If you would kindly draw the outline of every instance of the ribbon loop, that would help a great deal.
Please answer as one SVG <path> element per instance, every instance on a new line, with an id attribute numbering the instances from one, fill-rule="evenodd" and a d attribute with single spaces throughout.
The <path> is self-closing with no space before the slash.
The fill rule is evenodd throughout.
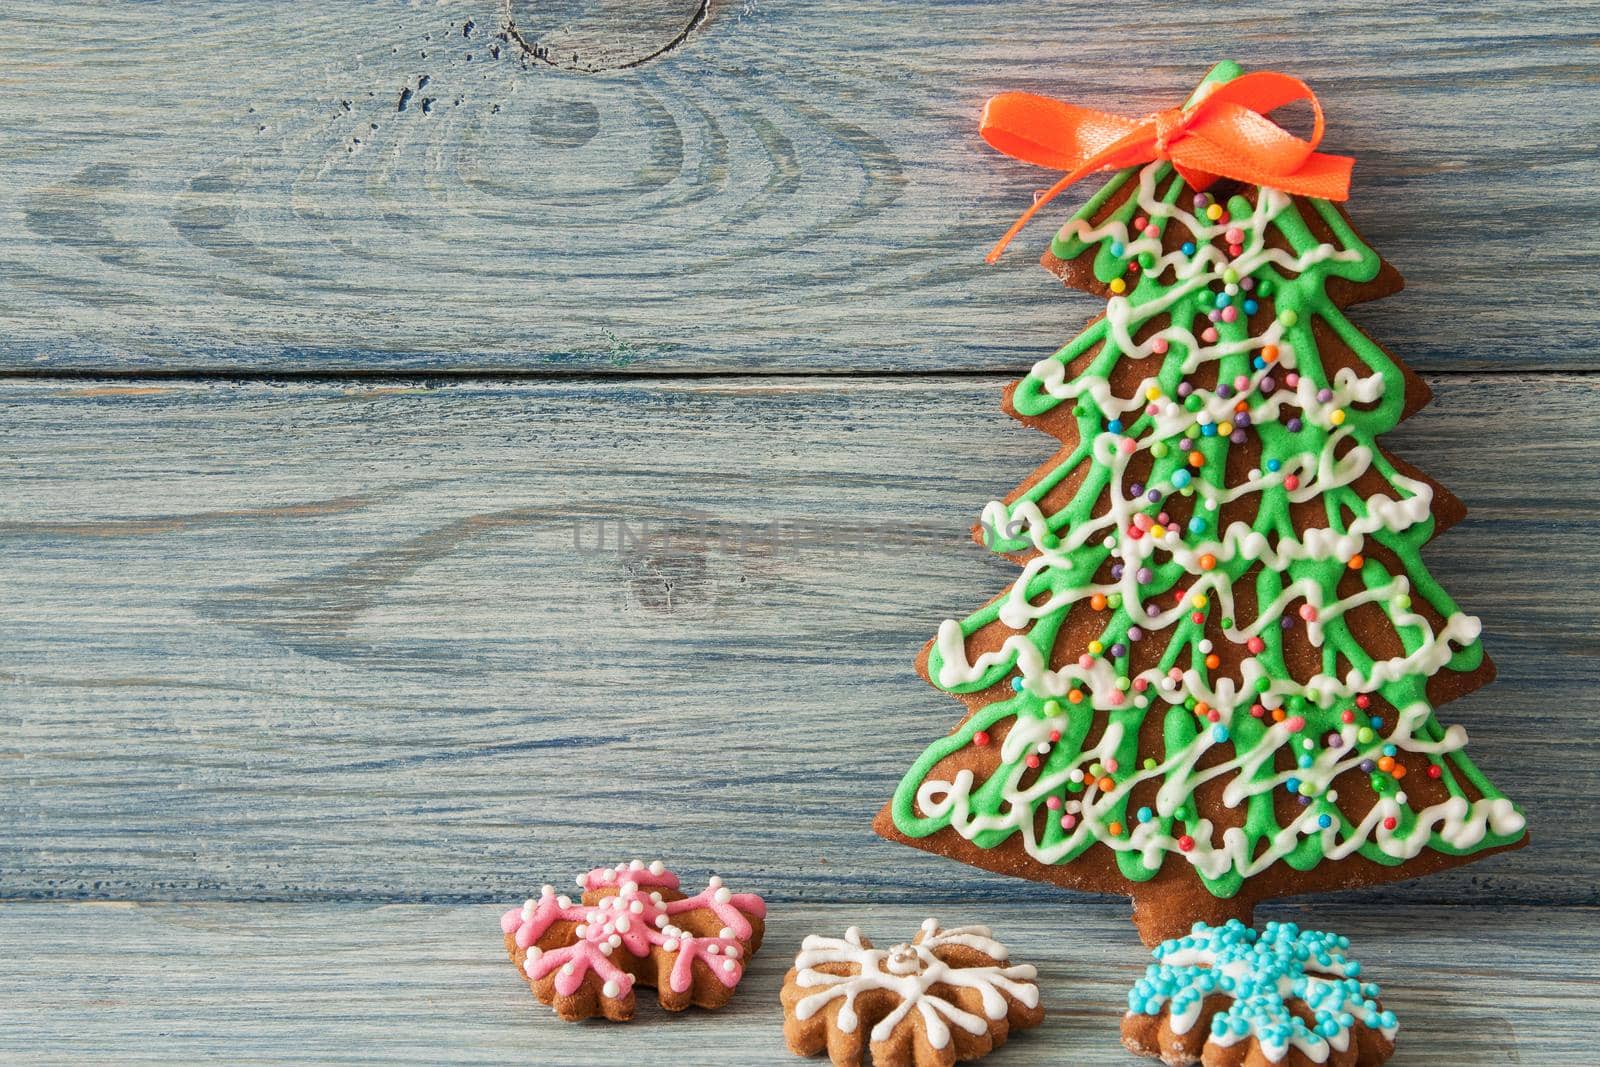
<path id="1" fill-rule="evenodd" d="M 1304 82 L 1277 72 L 1255 72 L 1209 87 L 1185 107 L 1163 109 L 1136 120 L 1026 93 L 1007 93 L 990 98 L 980 120 L 980 135 L 999 152 L 1026 162 L 1068 172 L 1018 219 L 986 257 L 991 264 L 1033 215 L 1069 185 L 1095 171 L 1127 168 L 1158 160 L 1169 160 L 1188 183 L 1201 190 L 1222 176 L 1295 194 L 1330 200 L 1347 200 L 1353 158 L 1316 152 L 1324 131 L 1324 117 L 1318 98 Z M 1272 110 L 1301 99 L 1310 102 L 1314 120 L 1310 138 L 1296 137 L 1266 117 Z"/>

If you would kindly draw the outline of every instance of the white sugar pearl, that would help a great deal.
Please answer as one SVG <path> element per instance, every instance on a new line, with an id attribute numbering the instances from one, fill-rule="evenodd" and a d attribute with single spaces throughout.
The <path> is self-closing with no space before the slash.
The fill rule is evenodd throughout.
<path id="1" fill-rule="evenodd" d="M 570 897 L 565 895 L 561 895 L 556 898 L 558 906 L 562 908 L 568 908 L 572 906 L 572 901 Z"/>
<path id="2" fill-rule="evenodd" d="M 644 869 L 644 864 L 641 860 L 635 859 L 629 862 L 629 870 L 639 870 Z"/>
<path id="3" fill-rule="evenodd" d="M 602 995 L 607 998 L 615 998 L 619 996 L 620 989 L 615 981 L 607 981 L 602 987 Z"/>
<path id="4" fill-rule="evenodd" d="M 726 972 L 734 972 L 737 968 L 738 964 L 733 960 L 729 959 L 724 961 L 723 966 Z"/>
<path id="5" fill-rule="evenodd" d="M 719 937 L 725 939 L 733 939 L 734 935 L 732 929 L 724 926 L 719 932 Z"/>
<path id="6" fill-rule="evenodd" d="M 547 897 L 555 895 L 555 890 L 553 885 L 549 884 L 544 884 L 541 888 L 541 897 Z"/>
<path id="7" fill-rule="evenodd" d="M 668 923 L 668 917 L 664 913 L 656 916 L 654 923 L 657 928 L 664 929 Z"/>
<path id="8" fill-rule="evenodd" d="M 678 950 L 679 946 L 678 942 L 674 939 L 668 938 L 663 942 L 662 947 L 666 952 L 673 952 Z"/>
<path id="9" fill-rule="evenodd" d="M 728 946 L 724 953 L 731 958 L 737 958 L 742 955 L 742 950 L 738 944 Z"/>
<path id="10" fill-rule="evenodd" d="M 578 888 L 585 889 L 588 887 L 588 876 L 584 875 L 576 876 L 575 882 Z"/>
<path id="11" fill-rule="evenodd" d="M 543 954 L 543 950 L 537 946 L 533 946 L 528 949 L 526 957 L 526 962 L 531 963 L 537 961 Z"/>
<path id="12" fill-rule="evenodd" d="M 631 927 L 631 920 L 626 916 L 622 916 L 617 919 L 615 926 L 616 930 L 621 933 L 627 933 Z"/>
<path id="13" fill-rule="evenodd" d="M 723 883 L 723 879 L 719 876 L 712 876 L 708 881 L 708 887 L 714 889 L 720 887 Z"/>
<path id="14" fill-rule="evenodd" d="M 633 914 L 637 915 L 642 913 L 643 909 L 643 902 L 635 900 L 630 903 L 628 910 Z"/>
<path id="15" fill-rule="evenodd" d="M 578 924 L 575 929 L 575 934 L 581 938 L 586 936 L 589 928 L 587 924 Z"/>
<path id="16" fill-rule="evenodd" d="M 1198 644 L 1199 652 L 1200 650 L 1203 654 L 1210 653 L 1213 649 L 1212 642 L 1208 639 L 1202 639 Z"/>
<path id="17" fill-rule="evenodd" d="M 727 904 L 730 900 L 732 895 L 730 890 L 723 888 L 718 888 L 713 896 L 713 900 L 719 904 Z"/>
<path id="18" fill-rule="evenodd" d="M 652 875 L 660 876 L 665 870 L 664 864 L 661 860 L 656 860 L 649 865 L 648 869 Z"/>
<path id="19" fill-rule="evenodd" d="M 571 976 L 574 972 L 574 964 L 569 963 L 562 966 L 561 970 L 562 974 Z"/>
<path id="20" fill-rule="evenodd" d="M 602 942 L 597 946 L 602 955 L 609 957 L 613 953 L 613 948 L 610 942 Z"/>
<path id="21" fill-rule="evenodd" d="M 715 944 L 710 944 L 705 950 L 708 955 L 716 955 L 720 954 L 720 947 Z"/>

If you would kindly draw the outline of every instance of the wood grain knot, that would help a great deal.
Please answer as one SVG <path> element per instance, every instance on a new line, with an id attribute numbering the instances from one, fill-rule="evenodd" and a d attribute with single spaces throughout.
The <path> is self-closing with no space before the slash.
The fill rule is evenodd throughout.
<path id="1" fill-rule="evenodd" d="M 590 73 L 641 66 L 681 44 L 709 13 L 711 0 L 504 0 L 507 33 L 532 59 L 567 70 Z"/>

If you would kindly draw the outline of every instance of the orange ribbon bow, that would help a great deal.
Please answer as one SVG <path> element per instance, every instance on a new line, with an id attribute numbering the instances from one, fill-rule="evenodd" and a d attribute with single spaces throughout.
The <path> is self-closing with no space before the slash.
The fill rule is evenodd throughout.
<path id="1" fill-rule="evenodd" d="M 1168 159 L 1186 182 L 1200 191 L 1222 176 L 1295 194 L 1330 200 L 1347 200 L 1353 158 L 1315 152 L 1325 127 L 1321 107 L 1311 89 L 1298 79 L 1278 73 L 1255 72 L 1203 89 L 1189 104 L 1133 119 L 1027 93 L 1004 93 L 988 100 L 980 122 L 980 135 L 995 149 L 1026 162 L 1068 172 L 1023 214 L 986 257 L 991 264 L 1034 214 L 1065 188 L 1094 171 L 1120 169 Z M 1267 113 L 1302 98 L 1312 104 L 1315 125 L 1308 141 L 1289 133 L 1266 117 Z"/>

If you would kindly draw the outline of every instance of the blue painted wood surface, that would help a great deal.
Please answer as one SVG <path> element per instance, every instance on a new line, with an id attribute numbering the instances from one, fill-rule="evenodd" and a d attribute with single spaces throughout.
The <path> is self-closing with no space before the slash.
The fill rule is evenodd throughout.
<path id="1" fill-rule="evenodd" d="M 1583 536 L 1600 484 L 1589 455 L 1600 433 L 1599 250 L 1590 225 L 1599 172 L 1591 5 L 1293 4 L 767 3 L 587 3 L 62 5 L 24 0 L 0 10 L 0 212 L 0 901 L 0 1058 L 285 1061 L 781 1062 L 772 991 L 801 934 L 857 922 L 911 927 L 929 898 L 1018 931 L 1012 942 L 1044 965 L 1053 1021 L 992 1063 L 1119 1063 L 1114 1016 L 1139 957 L 1123 907 L 1010 881 L 879 842 L 866 823 L 915 751 L 955 721 L 960 708 L 916 679 L 909 662 L 940 619 L 985 601 L 1015 573 L 964 540 L 971 517 L 1047 455 L 1049 442 L 998 415 L 1004 381 L 1075 332 L 1096 307 L 1031 266 L 1044 223 L 996 270 L 979 255 L 1047 176 L 993 156 L 972 135 L 976 107 L 993 91 L 1021 87 L 1133 113 L 1170 103 L 1220 56 L 1307 76 L 1330 112 L 1329 148 L 1359 156 L 1353 216 L 1411 282 L 1404 294 L 1358 310 L 1360 325 L 1428 375 L 1438 401 L 1385 442 L 1457 491 L 1474 510 L 1428 557 L 1462 605 L 1482 616 L 1502 680 L 1445 711 L 1470 729 L 1476 757 L 1530 812 L 1530 848 L 1424 881 L 1277 909 L 1349 929 L 1407 1014 L 1399 1063 L 1584 1063 L 1597 968 L 1594 701 L 1599 564 Z M 609 1030 L 560 1027 L 517 986 L 492 934 L 493 906 L 594 861 L 639 853 L 735 875 L 773 898 L 776 936 L 727 1014 Z"/>

